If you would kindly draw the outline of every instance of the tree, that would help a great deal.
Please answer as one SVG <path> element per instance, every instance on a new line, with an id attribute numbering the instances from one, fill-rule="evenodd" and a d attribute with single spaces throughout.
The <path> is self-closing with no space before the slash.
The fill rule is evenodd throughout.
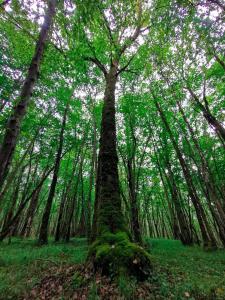
<path id="1" fill-rule="evenodd" d="M 90 254 L 97 269 L 101 267 L 103 272 L 117 272 L 119 266 L 126 268 L 126 272 L 132 272 L 137 276 L 146 276 L 146 270 L 149 270 L 151 265 L 149 255 L 139 246 L 131 243 L 129 234 L 126 228 L 121 208 L 121 201 L 119 188 L 118 163 L 116 144 L 115 96 L 116 84 L 120 73 L 126 70 L 130 63 L 131 57 L 123 67 L 119 66 L 127 49 L 135 42 L 141 32 L 143 21 L 142 3 L 134 1 L 132 4 L 137 6 L 137 11 L 134 24 L 128 24 L 135 27 L 133 32 L 128 38 L 124 38 L 123 34 L 128 26 L 125 22 L 125 16 L 120 13 L 115 12 L 114 8 L 117 4 L 119 12 L 123 8 L 125 3 L 118 3 L 108 6 L 115 18 L 115 25 L 106 15 L 106 7 L 99 7 L 99 16 L 106 29 L 110 47 L 113 47 L 115 52 L 111 52 L 111 57 L 108 71 L 104 64 L 94 55 L 94 57 L 87 57 L 86 59 L 95 63 L 103 73 L 105 81 L 104 102 L 103 106 L 99 147 L 97 176 L 95 205 L 96 223 L 95 241 L 91 248 Z M 119 18 L 122 18 L 124 25 L 120 25 Z M 107 253 L 103 246 L 107 242 Z M 116 26 L 116 30 L 110 27 Z M 91 49 L 95 48 L 92 44 Z M 125 41 L 121 42 L 122 38 Z"/>
<path id="2" fill-rule="evenodd" d="M 48 7 L 42 27 L 37 41 L 34 55 L 30 64 L 27 76 L 21 90 L 21 93 L 17 102 L 14 108 L 14 110 L 7 123 L 5 131 L 5 135 L 2 144 L 0 148 L 0 163 L 1 167 L 0 172 L 0 189 L 6 179 L 8 171 L 16 145 L 19 134 L 21 123 L 26 113 L 34 87 L 38 77 L 40 65 L 43 55 L 44 49 L 47 39 L 50 30 L 52 25 L 56 7 L 56 0 L 49 0 Z"/>

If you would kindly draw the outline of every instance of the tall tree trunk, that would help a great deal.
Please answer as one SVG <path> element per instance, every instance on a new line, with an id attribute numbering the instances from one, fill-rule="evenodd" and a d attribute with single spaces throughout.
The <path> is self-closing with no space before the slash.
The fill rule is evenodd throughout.
<path id="1" fill-rule="evenodd" d="M 27 108 L 29 104 L 35 83 L 37 80 L 39 72 L 40 64 L 43 56 L 44 48 L 48 35 L 50 29 L 53 22 L 57 0 L 49 0 L 48 8 L 46 12 L 44 22 L 42 26 L 36 46 L 35 52 L 30 65 L 26 79 L 23 85 L 19 99 L 17 103 L 14 108 L 14 111 L 7 123 L 6 128 L 5 135 L 2 144 L 0 148 L 0 189 L 5 181 L 12 158 L 16 145 L 19 134 L 21 123 L 26 113 Z"/>
<path id="2" fill-rule="evenodd" d="M 32 225 L 35 213 L 38 203 L 39 195 L 41 191 L 42 186 L 41 185 L 33 195 L 31 199 L 31 201 L 25 217 L 25 220 L 20 234 L 25 237 L 29 237 L 31 230 Z"/>
<path id="3" fill-rule="evenodd" d="M 106 84 L 103 109 L 102 114 L 101 129 L 99 147 L 98 166 L 96 196 L 97 204 L 94 208 L 98 210 L 95 212 L 96 222 L 96 233 L 95 242 L 92 246 L 89 253 L 95 270 L 101 270 L 102 273 L 111 273 L 115 274 L 120 272 L 121 268 L 128 273 L 143 279 L 148 276 L 151 269 L 151 263 L 148 254 L 139 246 L 131 242 L 131 237 L 125 224 L 125 220 L 122 212 L 119 185 L 118 162 L 116 143 L 115 99 L 115 91 L 118 73 L 118 64 L 115 60 L 111 65 L 109 72 L 105 74 Z M 129 255 L 124 255 L 129 248 Z M 101 251 L 106 247 L 107 251 Z"/>
<path id="4" fill-rule="evenodd" d="M 203 115 L 208 123 L 210 125 L 214 128 L 215 132 L 216 132 L 223 142 L 223 146 L 225 147 L 224 145 L 225 139 L 225 129 L 222 124 L 222 123 L 219 122 L 211 112 L 207 104 L 205 107 L 201 102 L 197 96 L 189 86 L 188 88 L 187 88 L 190 93 L 190 94 L 200 109 L 202 111 Z"/>
<path id="5" fill-rule="evenodd" d="M 15 226 L 16 222 L 17 224 L 19 217 L 20 219 L 21 214 L 26 206 L 27 204 L 36 192 L 43 184 L 46 179 L 53 169 L 54 168 L 52 168 L 48 170 L 48 166 L 44 171 L 38 184 L 28 197 L 22 202 L 20 204 L 15 214 L 11 219 L 9 223 L 5 229 L 0 232 L 0 241 L 2 241 L 11 231 Z"/>
<path id="6" fill-rule="evenodd" d="M 0 114 L 2 112 L 7 102 L 4 100 L 2 100 L 2 103 L 0 105 Z"/>
<path id="7" fill-rule="evenodd" d="M 79 159 L 80 152 L 82 147 L 79 147 L 79 148 L 75 157 L 74 158 L 72 165 L 73 163 L 73 168 L 71 174 L 71 175 L 62 196 L 60 205 L 58 218 L 57 223 L 55 236 L 55 240 L 56 242 L 60 240 L 61 239 L 63 235 L 62 233 L 66 231 L 65 228 L 67 223 L 63 224 L 63 214 L 67 215 L 66 216 L 66 219 L 68 219 L 66 208 L 66 204 L 68 204 L 67 207 L 67 209 L 70 202 L 70 195 L 72 187 L 72 183 L 74 178 L 76 169 Z M 65 232 L 64 235 L 65 237 Z"/>
<path id="8" fill-rule="evenodd" d="M 105 231 L 114 233 L 121 230 L 124 231 L 124 221 L 121 209 L 121 202 L 119 188 L 119 180 L 117 164 L 118 160 L 116 146 L 116 135 L 115 112 L 115 90 L 117 78 L 117 67 L 113 64 L 110 70 L 106 77 L 106 85 L 104 99 L 104 103 L 102 115 L 100 145 L 98 161 L 97 185 L 97 198 L 96 200 L 98 204 L 97 221 L 97 235 L 101 235 Z"/>
<path id="9" fill-rule="evenodd" d="M 215 221 L 216 221 L 219 230 L 219 234 L 222 242 L 225 246 L 225 214 L 222 207 L 221 203 L 218 197 L 218 193 L 217 189 L 215 185 L 215 181 L 212 175 L 208 164 L 201 149 L 197 139 L 196 138 L 193 130 L 187 119 L 183 110 L 180 103 L 178 101 L 177 104 L 184 120 L 190 133 L 195 146 L 200 157 L 201 165 L 201 171 L 198 178 L 202 179 L 201 185 L 209 206 L 209 208 Z M 196 165 L 198 169 L 199 171 L 199 167 Z"/>
<path id="10" fill-rule="evenodd" d="M 92 146 L 91 168 L 90 172 L 89 183 L 89 189 L 87 201 L 87 234 L 88 242 L 91 242 L 91 221 L 92 217 L 91 213 L 92 209 L 92 205 L 91 201 L 92 197 L 92 192 L 94 184 L 95 178 L 94 173 L 96 173 L 97 167 L 97 139 L 96 135 L 97 135 L 96 121 L 94 115 L 93 116 L 93 129 Z"/>
<path id="11" fill-rule="evenodd" d="M 66 200 L 66 193 L 68 189 L 68 185 L 66 188 L 64 188 L 61 198 L 61 200 L 59 210 L 57 222 L 56 226 L 55 237 L 55 242 L 58 242 L 60 239 L 61 227 L 61 223 Z"/>
<path id="12" fill-rule="evenodd" d="M 139 219 L 138 202 L 137 195 L 135 187 L 135 178 L 134 171 L 132 167 L 132 159 L 128 159 L 127 164 L 128 182 L 130 198 L 131 206 L 131 224 L 134 241 L 140 244 L 142 244 L 143 243 L 141 235 L 141 230 L 140 226 Z"/>
<path id="13" fill-rule="evenodd" d="M 181 166 L 187 185 L 189 195 L 195 208 L 196 213 L 201 231 L 204 245 L 207 248 L 216 247 L 216 241 L 210 227 L 206 217 L 205 212 L 195 189 L 192 180 L 191 175 L 182 154 L 173 136 L 172 132 L 164 114 L 162 110 L 153 93 L 152 93 L 155 103 L 157 109 L 164 125 L 167 130 L 175 150 Z"/>
<path id="14" fill-rule="evenodd" d="M 44 211 L 41 224 L 38 242 L 41 245 L 46 244 L 48 241 L 48 235 L 49 219 L 53 200 L 57 183 L 58 177 L 58 173 L 59 171 L 62 154 L 63 145 L 64 137 L 64 130 L 65 132 L 67 114 L 69 109 L 69 101 L 68 101 L 64 112 L 61 129 L 59 137 L 59 143 L 55 160 L 53 176 L 49 193 L 48 197 Z"/>
<path id="15" fill-rule="evenodd" d="M 69 242 L 71 233 L 71 229 L 72 221 L 74 214 L 75 209 L 78 207 L 78 190 L 79 184 L 81 181 L 83 165 L 85 154 L 85 153 L 86 148 L 81 154 L 80 167 L 77 175 L 77 179 L 75 183 L 74 189 L 74 193 L 70 200 L 68 204 L 68 208 L 66 216 L 67 220 L 66 220 L 64 232 L 62 237 L 65 242 Z M 85 137 L 84 136 L 83 142 L 85 141 Z M 76 214 L 78 220 L 78 213 L 77 215 Z M 81 152 L 83 150 L 82 148 Z"/>
<path id="16" fill-rule="evenodd" d="M 22 175 L 24 170 L 22 170 L 22 172 L 20 174 L 21 176 L 19 176 L 15 183 L 16 185 L 13 191 L 12 197 L 11 199 L 11 203 L 9 209 L 8 209 L 6 214 L 4 220 L 2 228 L 2 231 L 5 231 L 7 229 L 8 225 L 10 222 L 13 216 L 13 215 L 16 205 L 18 198 Z"/>

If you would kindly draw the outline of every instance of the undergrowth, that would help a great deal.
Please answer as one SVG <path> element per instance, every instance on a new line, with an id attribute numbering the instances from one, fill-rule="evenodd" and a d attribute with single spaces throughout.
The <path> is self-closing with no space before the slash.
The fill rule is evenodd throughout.
<path id="1" fill-rule="evenodd" d="M 13 299 L 18 299 L 19 296 L 29 290 L 43 278 L 50 273 L 52 269 L 59 268 L 66 264 L 71 265 L 85 262 L 87 252 L 86 239 L 72 239 L 72 241 L 68 243 L 55 243 L 52 241 L 47 245 L 40 247 L 36 246 L 36 241 L 27 239 L 25 240 L 13 238 L 9 245 L 6 241 L 0 244 L 0 300 Z"/>
<path id="2" fill-rule="evenodd" d="M 150 279 L 144 283 L 137 283 L 135 279 L 129 278 L 125 276 L 120 276 L 115 284 L 109 288 L 120 294 L 121 299 L 181 299 L 221 300 L 225 299 L 225 250 L 219 250 L 211 252 L 206 252 L 199 247 L 184 247 L 179 241 L 160 239 L 147 239 L 146 241 L 153 261 L 154 271 Z M 65 271 L 73 266 L 84 262 L 86 258 L 88 249 L 85 239 L 79 239 L 77 238 L 66 244 L 50 242 L 47 246 L 37 247 L 34 240 L 28 240 L 12 239 L 11 244 L 7 244 L 7 241 L 0 244 L 0 299 L 23 299 L 23 295 L 27 294 L 44 279 L 59 273 L 62 277 Z M 107 292 L 108 287 L 98 279 L 94 280 L 90 283 L 89 287 L 85 287 L 85 282 L 79 272 L 72 274 L 67 284 L 61 288 L 61 295 L 58 299 L 70 299 L 66 296 L 67 291 L 77 291 L 82 288 L 86 289 L 87 297 L 84 299 L 103 299 L 102 292 Z"/>

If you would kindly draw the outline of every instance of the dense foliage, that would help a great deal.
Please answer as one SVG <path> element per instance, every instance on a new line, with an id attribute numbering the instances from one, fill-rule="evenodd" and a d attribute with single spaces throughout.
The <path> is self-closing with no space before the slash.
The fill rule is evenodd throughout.
<path id="1" fill-rule="evenodd" d="M 212 249 L 225 246 L 225 83 L 225 37 L 224 16 L 225 6 L 222 0 L 165 0 L 143 1 L 139 0 L 95 1 L 66 0 L 62 1 L 13 0 L 0 2 L 0 93 L 0 240 L 13 236 L 37 238 L 39 245 L 47 244 L 49 236 L 54 236 L 55 241 L 69 241 L 71 237 L 87 237 L 89 242 L 94 242 L 88 255 L 97 266 L 107 260 L 106 274 L 115 258 L 114 272 L 119 261 L 128 269 L 135 267 L 134 273 L 144 274 L 143 266 L 151 265 L 149 256 L 143 248 L 143 237 L 178 239 L 185 245 L 197 244 Z"/>

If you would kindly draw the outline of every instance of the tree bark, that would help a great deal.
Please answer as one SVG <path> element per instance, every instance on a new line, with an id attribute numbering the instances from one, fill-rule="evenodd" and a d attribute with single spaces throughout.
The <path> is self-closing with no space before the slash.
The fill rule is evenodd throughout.
<path id="1" fill-rule="evenodd" d="M 41 62 L 43 56 L 44 48 L 48 35 L 50 29 L 53 22 L 57 0 L 49 0 L 49 4 L 41 30 L 39 36 L 36 46 L 35 52 L 30 65 L 27 76 L 24 83 L 22 87 L 21 93 L 18 101 L 14 108 L 14 111 L 8 121 L 6 127 L 5 135 L 2 144 L 0 148 L 0 190 L 6 178 L 16 145 L 19 134 L 21 123 L 26 113 L 27 108 L 29 104 L 32 93 L 39 74 L 39 70 Z"/>
<path id="2" fill-rule="evenodd" d="M 143 243 L 141 235 L 141 230 L 139 220 L 139 215 L 137 199 L 137 193 L 135 187 L 136 186 L 135 183 L 134 171 L 132 167 L 132 160 L 128 159 L 127 164 L 127 168 L 128 182 L 130 198 L 131 206 L 131 223 L 132 231 L 134 239 L 135 242 L 141 244 Z"/>
<path id="3" fill-rule="evenodd" d="M 24 223 L 20 234 L 22 235 L 20 236 L 29 237 L 30 235 L 31 229 L 35 213 L 38 203 L 39 195 L 41 191 L 42 186 L 40 186 L 35 192 L 32 197 L 31 200 L 29 207 L 26 214 Z"/>
<path id="4" fill-rule="evenodd" d="M 43 184 L 46 179 L 53 169 L 52 167 L 49 171 L 47 168 L 44 171 L 42 176 L 37 186 L 36 187 L 28 197 L 22 202 L 20 204 L 15 214 L 7 225 L 7 228 L 6 228 L 0 232 L 0 241 L 2 241 L 11 231 L 15 226 L 25 207 L 30 200 L 36 192 Z"/>
<path id="5" fill-rule="evenodd" d="M 189 88 L 187 88 L 190 93 L 190 94 L 200 109 L 202 111 L 203 115 L 208 123 L 213 127 L 215 131 L 221 139 L 225 142 L 225 129 L 221 123 L 212 115 L 211 111 L 210 111 L 208 106 L 206 107 L 203 105 L 195 93 L 188 87 Z M 224 147 L 224 144 L 223 145 Z"/>
<path id="6" fill-rule="evenodd" d="M 38 242 L 41 245 L 46 244 L 48 241 L 48 235 L 49 219 L 53 200 L 57 183 L 58 178 L 58 174 L 60 166 L 61 159 L 63 146 L 64 136 L 64 130 L 65 132 L 67 114 L 69 109 L 69 101 L 68 101 L 64 112 L 61 129 L 59 137 L 59 143 L 55 160 L 53 176 L 49 193 L 48 197 L 44 211 L 41 224 Z"/>
<path id="7" fill-rule="evenodd" d="M 114 233 L 118 231 L 124 231 L 124 222 L 121 207 L 121 202 L 119 188 L 119 180 L 117 164 L 118 160 L 116 146 L 116 135 L 115 112 L 115 92 L 117 77 L 117 66 L 113 64 L 112 65 L 109 72 L 106 76 L 106 85 L 104 97 L 104 104 L 102 113 L 101 134 L 99 143 L 100 147 L 98 161 L 97 186 L 96 188 L 97 192 L 97 198 L 96 200 L 98 204 L 97 221 L 97 236 L 105 232 L 110 232 Z"/>
<path id="8" fill-rule="evenodd" d="M 152 94 L 154 99 L 155 105 L 159 113 L 163 123 L 168 132 L 169 135 L 172 143 L 176 152 L 178 158 L 187 184 L 188 192 L 195 208 L 196 214 L 198 220 L 202 235 L 204 246 L 205 248 L 210 247 L 208 248 L 216 247 L 216 241 L 212 232 L 210 228 L 203 208 L 201 204 L 200 200 L 194 187 L 192 182 L 191 175 L 185 161 L 179 148 L 174 138 L 169 125 L 161 108 L 155 97 L 152 92 Z"/>

